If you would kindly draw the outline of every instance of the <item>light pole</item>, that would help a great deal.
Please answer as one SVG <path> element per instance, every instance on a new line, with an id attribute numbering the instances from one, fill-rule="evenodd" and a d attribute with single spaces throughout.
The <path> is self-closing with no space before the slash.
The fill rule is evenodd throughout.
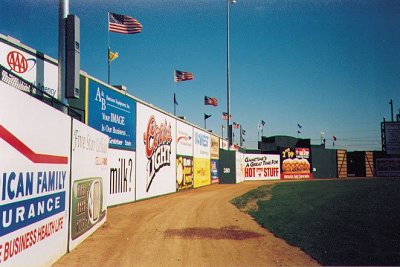
<path id="1" fill-rule="evenodd" d="M 228 114 L 227 123 L 227 128 L 228 142 L 229 148 L 232 144 L 232 128 L 230 124 L 230 58 L 229 39 L 229 19 L 230 15 L 229 14 L 230 8 L 230 4 L 235 4 L 237 0 L 227 0 L 227 116 Z"/>

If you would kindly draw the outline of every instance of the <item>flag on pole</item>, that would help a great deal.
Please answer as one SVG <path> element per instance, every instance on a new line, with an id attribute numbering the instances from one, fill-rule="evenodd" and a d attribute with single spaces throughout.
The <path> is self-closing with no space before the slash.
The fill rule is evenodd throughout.
<path id="1" fill-rule="evenodd" d="M 333 136 L 333 141 L 337 141 L 337 140 L 336 136 Z"/>
<path id="2" fill-rule="evenodd" d="M 218 106 L 218 100 L 216 98 L 212 97 L 205 96 L 204 100 L 204 104 L 207 105 Z"/>
<path id="3" fill-rule="evenodd" d="M 183 71 L 175 70 L 174 75 L 174 81 L 176 82 L 180 82 L 189 80 L 193 80 L 194 78 L 193 74 L 192 73 Z"/>
<path id="4" fill-rule="evenodd" d="M 118 52 L 112 52 L 109 48 L 108 52 L 109 52 L 108 58 L 109 62 L 112 62 L 113 60 L 117 59 L 119 55 Z"/>
<path id="5" fill-rule="evenodd" d="M 129 16 L 123 15 L 118 14 L 109 12 L 109 31 L 111 32 L 125 34 L 132 34 L 141 33 L 143 27 L 141 23 L 137 20 Z"/>
<path id="6" fill-rule="evenodd" d="M 228 113 L 226 112 L 222 112 L 222 120 L 228 120 Z M 232 114 L 229 115 L 230 119 L 232 119 Z"/>
<path id="7" fill-rule="evenodd" d="M 204 120 L 205 120 L 212 116 L 213 115 L 209 115 L 205 113 L 204 114 Z"/>
<path id="8" fill-rule="evenodd" d="M 174 95 L 174 104 L 177 105 L 178 105 L 178 101 L 177 103 L 175 92 Z"/>
<path id="9" fill-rule="evenodd" d="M 233 122 L 233 127 L 234 129 L 238 129 L 240 126 L 241 125 L 235 122 Z"/>
<path id="10" fill-rule="evenodd" d="M 263 120 L 261 120 L 261 125 L 264 126 L 265 125 L 265 121 Z"/>

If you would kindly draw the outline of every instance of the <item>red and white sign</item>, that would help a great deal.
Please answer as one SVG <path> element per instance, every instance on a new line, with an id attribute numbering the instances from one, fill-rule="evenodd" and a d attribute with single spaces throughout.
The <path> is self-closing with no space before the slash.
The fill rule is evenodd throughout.
<path id="1" fill-rule="evenodd" d="M 243 158 L 244 172 L 245 180 L 273 180 L 280 179 L 280 155 L 258 154 L 246 154 Z"/>
<path id="2" fill-rule="evenodd" d="M 28 50 L 17 44 L 12 45 L 4 40 L 0 36 L 0 64 L 26 80 L 32 83 L 40 89 L 54 97 L 57 97 L 58 93 L 58 68 L 57 64 L 41 57 L 37 56 L 41 53 L 33 49 Z"/>
<path id="3" fill-rule="evenodd" d="M 69 196 L 71 122 L 70 117 L 16 89 L 4 83 L 0 82 L 0 152 L 0 266 L 45 266 L 50 265 L 67 252 L 68 232 Z"/>
<path id="4" fill-rule="evenodd" d="M 176 191 L 176 120 L 173 118 L 150 107 L 137 103 L 137 130 L 136 134 L 137 138 L 136 151 L 136 200 L 143 199 L 170 193 Z"/>
<path id="5" fill-rule="evenodd" d="M 193 133 L 193 127 L 180 121 L 177 121 L 177 155 L 193 156 L 193 140 L 194 142 Z"/>

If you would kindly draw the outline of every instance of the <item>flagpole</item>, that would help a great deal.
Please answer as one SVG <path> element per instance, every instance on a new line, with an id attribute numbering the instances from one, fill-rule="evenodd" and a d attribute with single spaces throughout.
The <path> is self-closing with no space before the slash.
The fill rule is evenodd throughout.
<path id="1" fill-rule="evenodd" d="M 174 91 L 174 116 L 176 116 L 176 96 Z"/>
<path id="2" fill-rule="evenodd" d="M 176 116 L 176 94 L 175 96 L 176 89 L 175 74 L 175 68 L 173 73 L 174 85 L 174 116 Z"/>
<path id="3" fill-rule="evenodd" d="M 108 37 L 108 48 L 107 52 L 108 51 L 107 55 L 108 69 L 108 83 L 110 86 L 110 32 L 109 30 L 110 14 L 108 11 L 107 15 L 108 13 L 108 23 L 107 27 Z"/>

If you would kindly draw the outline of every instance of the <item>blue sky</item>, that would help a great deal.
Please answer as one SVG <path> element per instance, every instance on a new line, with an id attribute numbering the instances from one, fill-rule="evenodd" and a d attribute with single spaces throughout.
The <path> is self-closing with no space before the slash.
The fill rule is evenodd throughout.
<path id="1" fill-rule="evenodd" d="M 332 147 L 332 135 L 338 137 L 335 147 L 353 150 L 381 150 L 380 123 L 383 118 L 390 119 L 390 98 L 394 101 L 395 114 L 399 113 L 400 61 L 400 1 L 371 0 L 365 1 L 348 0 L 344 1 L 336 0 L 315 1 L 311 0 L 237 0 L 237 4 L 230 8 L 231 82 L 231 111 L 234 121 L 241 124 L 246 131 L 244 146 L 251 148 L 257 147 L 257 124 L 263 119 L 266 123 L 263 131 L 264 135 L 284 135 L 297 136 L 297 130 L 301 131 L 300 138 L 311 138 L 313 144 L 320 143 L 320 131 L 324 131 L 328 147 Z M 129 93 L 173 114 L 173 93 L 176 92 L 178 104 L 177 115 L 183 115 L 192 123 L 203 127 L 203 113 L 213 115 L 207 121 L 207 128 L 221 135 L 221 113 L 226 110 L 226 0 L 174 0 L 162 1 L 144 0 L 130 1 L 70 0 L 70 13 L 79 16 L 81 23 L 81 69 L 102 81 L 107 81 L 107 48 L 109 35 L 111 49 L 121 55 L 111 64 L 111 83 L 127 85 Z M 58 0 L 2 0 L 0 33 L 12 36 L 24 43 L 50 56 L 57 58 Z M 143 32 L 135 35 L 109 34 L 107 30 L 107 11 L 133 16 L 143 24 Z M 174 69 L 192 72 L 196 80 L 174 84 L 173 79 Z M 204 106 L 203 100 L 205 95 L 219 99 L 219 107 Z"/>

